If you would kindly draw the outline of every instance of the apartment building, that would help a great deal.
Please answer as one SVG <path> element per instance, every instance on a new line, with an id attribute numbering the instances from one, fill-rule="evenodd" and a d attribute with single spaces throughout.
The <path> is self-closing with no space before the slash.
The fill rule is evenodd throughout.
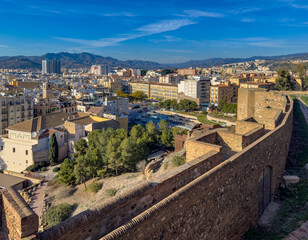
<path id="1" fill-rule="evenodd" d="M 14 96 L 9 96 L 7 97 L 0 97 L 1 112 L 0 116 L 1 120 L 1 134 L 5 134 L 6 132 L 5 128 L 6 128 L 17 123 L 19 123 L 27 120 L 33 117 L 33 99 L 29 96 L 20 96 L 12 97 Z"/>
<path id="2" fill-rule="evenodd" d="M 181 99 L 185 98 L 196 101 L 199 105 L 205 103 L 209 103 L 210 101 L 210 79 L 202 76 L 192 76 L 187 79 L 183 81 L 182 81 L 178 84 L 178 88 L 179 98 Z"/>
<path id="3" fill-rule="evenodd" d="M 150 97 L 157 99 L 164 100 L 162 101 L 169 99 L 177 99 L 178 91 L 178 85 L 176 84 L 167 84 L 155 83 L 151 83 L 150 86 Z"/>
<path id="4" fill-rule="evenodd" d="M 220 102 L 232 103 L 236 103 L 237 102 L 238 90 L 238 85 L 226 84 L 227 85 L 221 84 L 219 85 L 211 86 L 210 89 L 210 102 L 216 104 L 217 104 Z"/>
<path id="5" fill-rule="evenodd" d="M 150 97 L 150 83 L 146 82 L 140 82 L 132 81 L 128 83 L 128 89 L 130 94 L 137 91 L 143 92 L 145 94 L 149 97 Z"/>
<path id="6" fill-rule="evenodd" d="M 178 69 L 177 72 L 179 75 L 196 75 L 197 73 L 196 69 L 190 68 L 186 68 L 188 69 Z"/>
<path id="7" fill-rule="evenodd" d="M 178 84 L 182 79 L 183 81 L 183 77 L 179 75 L 175 74 L 167 74 L 169 75 L 161 76 L 159 78 L 159 83 L 174 84 Z"/>
<path id="8" fill-rule="evenodd" d="M 169 84 L 155 83 L 135 82 L 129 82 L 129 93 L 132 93 L 137 91 L 141 91 L 146 94 L 149 98 L 162 99 L 160 100 L 173 99 L 177 99 L 178 91 L 178 86 L 175 84 Z"/>

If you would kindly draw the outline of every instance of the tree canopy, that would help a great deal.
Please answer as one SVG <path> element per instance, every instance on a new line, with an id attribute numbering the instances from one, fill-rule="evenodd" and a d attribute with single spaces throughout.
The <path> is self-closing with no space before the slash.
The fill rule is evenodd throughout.
<path id="1" fill-rule="evenodd" d="M 278 78 L 276 80 L 276 88 L 280 90 L 293 90 L 294 85 L 292 80 L 291 77 L 289 70 L 282 69 L 277 71 L 278 75 Z"/>
<path id="2" fill-rule="evenodd" d="M 58 161 L 58 156 L 59 152 L 58 145 L 55 133 L 53 133 L 50 140 L 49 149 L 49 154 L 48 159 L 51 165 L 56 164 Z"/>
<path id="3" fill-rule="evenodd" d="M 137 163 L 143 160 L 146 160 L 151 150 L 156 144 L 167 147 L 171 147 L 174 143 L 174 135 L 185 132 L 179 128 L 171 128 L 166 120 L 161 120 L 157 127 L 151 122 L 147 123 L 145 127 L 139 124 L 132 127 L 129 133 L 123 129 L 119 129 L 115 130 L 111 128 L 100 130 L 93 130 L 88 136 L 88 143 L 85 139 L 81 139 L 74 145 L 75 153 L 73 154 L 74 160 L 70 159 L 65 159 L 60 168 L 57 179 L 61 183 L 66 185 L 75 184 L 80 184 L 84 183 L 89 179 L 95 177 L 101 177 L 120 174 L 129 171 L 135 171 Z"/>

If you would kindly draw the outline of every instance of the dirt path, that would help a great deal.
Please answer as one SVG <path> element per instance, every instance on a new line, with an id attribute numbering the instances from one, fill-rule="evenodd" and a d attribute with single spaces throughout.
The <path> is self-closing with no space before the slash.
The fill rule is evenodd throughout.
<path id="1" fill-rule="evenodd" d="M 31 201 L 30 206 L 33 211 L 39 216 L 39 219 L 41 219 L 43 203 L 45 191 L 47 184 L 45 181 L 40 187 L 39 185 L 36 191 L 35 191 L 33 196 L 32 197 L 33 200 Z"/>

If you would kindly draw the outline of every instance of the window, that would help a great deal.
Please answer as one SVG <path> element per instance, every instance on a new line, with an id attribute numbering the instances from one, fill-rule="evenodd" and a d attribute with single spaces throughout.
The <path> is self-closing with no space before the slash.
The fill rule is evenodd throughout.
<path id="1" fill-rule="evenodd" d="M 13 152 L 15 153 L 15 148 L 13 148 Z"/>
<path id="2" fill-rule="evenodd" d="M 28 150 L 25 150 L 25 154 L 28 155 Z"/>
<path id="3" fill-rule="evenodd" d="M 26 160 L 26 164 L 28 164 L 28 160 Z"/>
<path id="4" fill-rule="evenodd" d="M 1 150 L 3 150 L 3 146 L 1 146 Z"/>

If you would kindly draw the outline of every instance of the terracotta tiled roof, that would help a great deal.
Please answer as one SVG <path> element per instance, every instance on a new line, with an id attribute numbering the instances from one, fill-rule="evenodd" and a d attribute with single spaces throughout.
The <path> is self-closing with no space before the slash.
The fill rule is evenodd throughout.
<path id="1" fill-rule="evenodd" d="M 92 106 L 87 112 L 92 114 L 96 114 L 96 115 L 100 113 L 102 110 L 103 112 L 104 107 L 94 107 Z"/>
<path id="2" fill-rule="evenodd" d="M 13 125 L 5 129 L 7 130 L 11 130 L 27 132 L 39 132 L 40 130 L 52 128 L 64 124 L 64 121 L 71 119 L 90 115 L 86 113 L 76 113 L 72 114 L 64 113 L 56 113 L 48 115 L 36 117 L 26 121 L 19 123 Z"/>

